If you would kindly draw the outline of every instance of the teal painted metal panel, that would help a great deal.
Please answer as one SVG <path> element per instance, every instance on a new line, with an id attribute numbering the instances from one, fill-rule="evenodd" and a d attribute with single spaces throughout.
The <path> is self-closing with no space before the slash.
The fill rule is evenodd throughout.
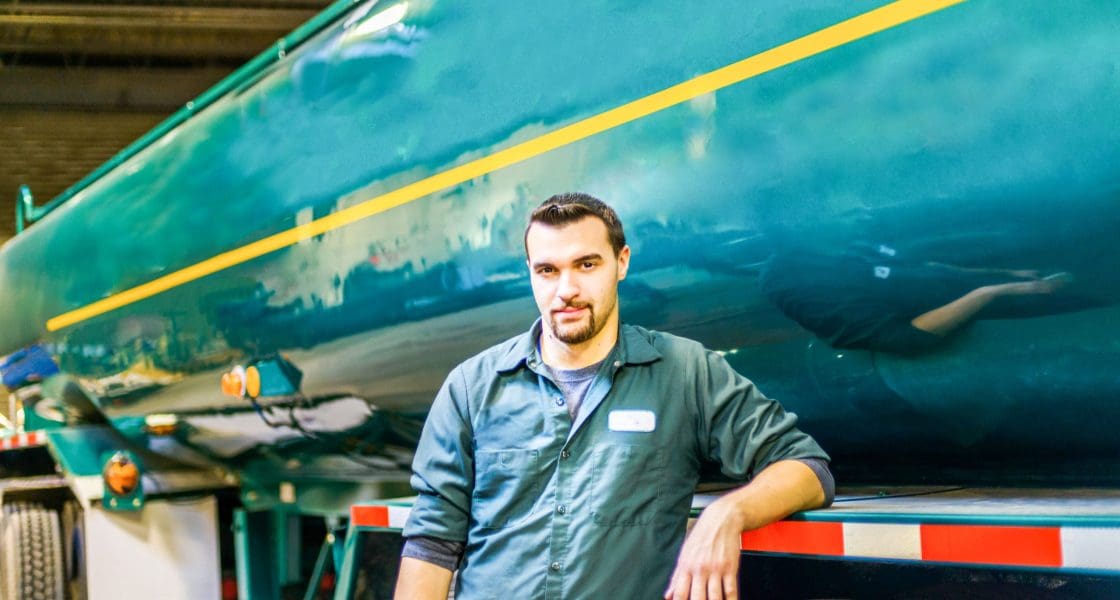
<path id="1" fill-rule="evenodd" d="M 970 1 L 811 57 L 50 333 L 47 320 L 276 233 L 283 232 L 727 65 L 885 4 L 880 1 L 822 1 L 803 6 L 729 2 L 685 9 L 673 1 L 628 6 L 592 0 L 513 11 L 500 2 L 410 4 L 396 24 L 386 14 L 397 4 L 338 5 L 274 54 L 255 62 L 73 190 L 51 213 L 0 250 L 0 352 L 41 343 L 114 424 L 174 412 L 183 426 L 168 452 L 196 452 L 251 476 L 262 491 L 299 477 L 371 483 L 404 478 L 423 414 L 445 373 L 463 358 L 526 327 L 534 315 L 520 246 L 524 216 L 551 193 L 577 189 L 599 194 L 619 208 L 636 253 L 623 293 L 624 319 L 691 337 L 725 353 L 732 364 L 793 410 L 836 459 L 835 468 L 845 481 L 990 481 L 1116 484 L 1119 451 L 1115 329 L 1120 283 L 1115 268 L 1120 146 L 1119 16 L 1110 4 Z M 979 288 L 1032 281 L 1050 275 L 1056 289 L 1001 300 L 941 341 L 907 335 L 909 319 Z M 217 382 L 223 371 L 282 355 L 304 374 L 298 391 L 249 401 L 221 396 Z"/>
<path id="2" fill-rule="evenodd" d="M 233 516 L 236 570 L 237 574 L 238 596 L 239 600 L 276 600 L 280 599 L 279 568 L 276 553 L 260 549 L 274 549 L 276 538 L 275 519 L 270 511 L 248 511 L 235 508 Z"/>
<path id="3" fill-rule="evenodd" d="M 65 474 L 77 476 L 100 476 L 103 466 L 101 458 L 128 447 L 119 433 L 109 426 L 83 426 L 54 430 L 45 432 L 53 456 Z M 137 460 L 143 470 L 145 464 Z"/>

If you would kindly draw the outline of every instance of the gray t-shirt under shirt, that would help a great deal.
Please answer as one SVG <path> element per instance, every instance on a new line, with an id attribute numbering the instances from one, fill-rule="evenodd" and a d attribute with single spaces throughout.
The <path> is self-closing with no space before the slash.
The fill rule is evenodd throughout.
<path id="1" fill-rule="evenodd" d="M 549 366 L 548 370 L 564 397 L 569 414 L 574 421 L 579 412 L 583 399 L 590 388 L 600 367 L 604 361 L 600 361 L 586 367 L 570 370 L 557 369 Z"/>

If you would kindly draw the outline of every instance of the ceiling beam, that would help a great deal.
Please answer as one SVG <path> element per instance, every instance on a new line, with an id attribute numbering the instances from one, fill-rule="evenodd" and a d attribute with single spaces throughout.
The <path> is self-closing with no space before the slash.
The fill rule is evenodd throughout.
<path id="1" fill-rule="evenodd" d="M 191 69 L 124 69 L 102 68 L 60 69 L 28 67 L 0 68 L 0 106 L 123 111 L 175 111 L 230 73 L 231 69 L 213 68 Z"/>
<path id="2" fill-rule="evenodd" d="M 233 59 L 244 62 L 316 15 L 319 10 L 312 8 L 275 8 L 186 6 L 170 7 L 117 5 L 16 4 L 0 5 L 0 53 L 11 54 L 4 62 L 19 64 L 19 55 L 56 56 L 60 55 L 208 59 Z"/>
<path id="3" fill-rule="evenodd" d="M 261 52 L 283 35 L 279 32 L 236 33 L 211 31 L 196 31 L 192 32 L 173 30 L 156 31 L 105 29 L 67 30 L 62 28 L 38 26 L 17 34 L 0 27 L 0 52 L 51 55 L 67 54 L 124 57 L 200 58 L 239 59 L 243 61 Z"/>
<path id="4" fill-rule="evenodd" d="M 0 26 L 45 26 L 82 29 L 93 28 L 127 28 L 151 30 L 184 29 L 216 29 L 228 31 L 279 31 L 286 33 L 313 17 L 318 11 L 310 9 L 212 7 L 109 5 L 32 4 L 0 4 Z"/>

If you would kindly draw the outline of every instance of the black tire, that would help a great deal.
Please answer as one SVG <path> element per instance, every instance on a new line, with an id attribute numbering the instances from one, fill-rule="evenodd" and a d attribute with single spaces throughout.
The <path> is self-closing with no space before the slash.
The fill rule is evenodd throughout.
<path id="1" fill-rule="evenodd" d="M 82 510 L 76 501 L 68 501 L 64 505 L 60 515 L 64 555 L 65 577 L 67 584 L 67 591 L 66 600 L 87 600 L 85 584 L 85 558 L 84 551 L 85 547 L 84 524 Z"/>
<path id="2" fill-rule="evenodd" d="M 0 590 L 3 600 L 63 600 L 65 577 L 62 537 L 58 512 L 35 504 L 16 504 L 4 507 L 3 525 L 0 529 Z"/>

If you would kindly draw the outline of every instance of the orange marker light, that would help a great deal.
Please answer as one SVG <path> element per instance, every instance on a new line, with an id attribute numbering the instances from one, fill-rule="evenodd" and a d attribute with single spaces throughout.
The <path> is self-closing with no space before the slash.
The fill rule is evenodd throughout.
<path id="1" fill-rule="evenodd" d="M 245 370 L 245 390 L 249 397 L 256 398 L 261 394 L 261 380 L 260 373 L 257 367 L 251 366 Z"/>
<path id="2" fill-rule="evenodd" d="M 237 366 L 229 372 L 222 375 L 221 380 L 221 393 L 231 396 L 240 398 L 245 396 L 246 390 L 246 372 L 243 367 Z"/>
<path id="3" fill-rule="evenodd" d="M 125 454 L 117 452 L 107 461 L 102 473 L 104 482 L 107 487 L 115 496 L 126 496 L 136 489 L 140 480 L 139 468 Z"/>

